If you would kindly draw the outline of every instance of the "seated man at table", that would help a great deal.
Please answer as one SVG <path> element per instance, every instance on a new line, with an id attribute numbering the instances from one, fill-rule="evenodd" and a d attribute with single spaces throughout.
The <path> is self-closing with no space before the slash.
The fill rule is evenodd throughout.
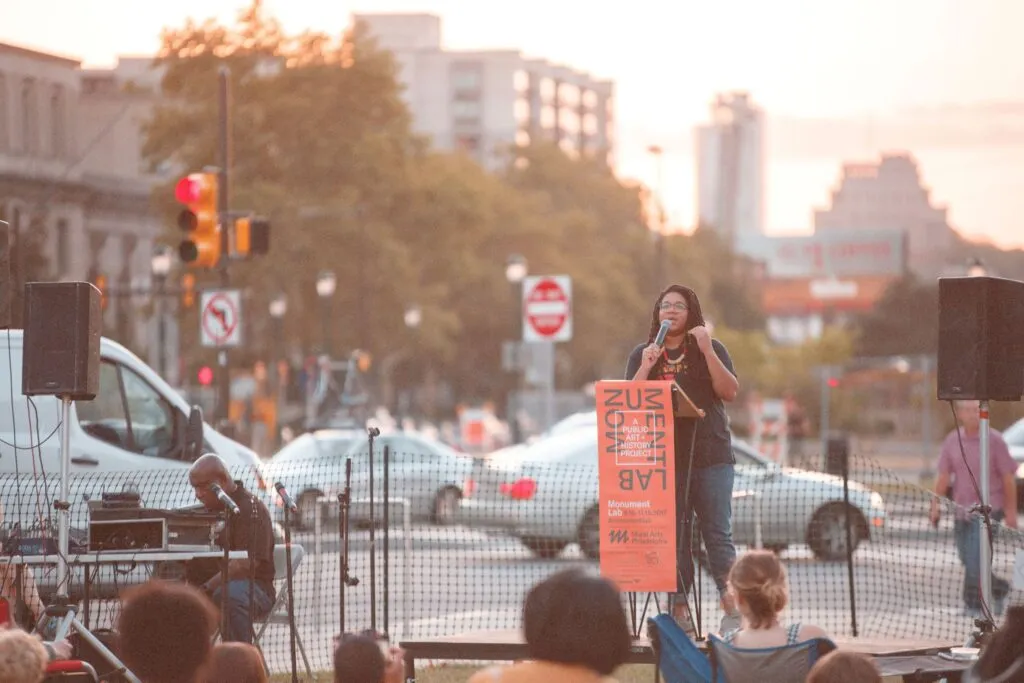
<path id="1" fill-rule="evenodd" d="M 248 558 L 228 561 L 228 586 L 223 586 L 222 559 L 196 558 L 186 563 L 186 581 L 201 587 L 220 609 L 223 591 L 227 589 L 228 605 L 227 625 L 221 640 L 252 643 L 253 637 L 253 619 L 266 614 L 271 609 L 275 596 L 274 581 L 274 541 L 271 518 L 267 507 L 254 495 L 245 489 L 241 481 L 233 480 L 225 463 L 216 454 L 205 454 L 195 461 L 189 472 L 189 479 L 197 498 L 207 510 L 223 511 L 226 507 L 217 494 L 216 486 L 236 504 L 239 513 L 229 516 L 229 550 L 247 550 Z M 223 546 L 223 536 L 217 540 Z M 250 615 L 250 598 L 253 610 Z"/>

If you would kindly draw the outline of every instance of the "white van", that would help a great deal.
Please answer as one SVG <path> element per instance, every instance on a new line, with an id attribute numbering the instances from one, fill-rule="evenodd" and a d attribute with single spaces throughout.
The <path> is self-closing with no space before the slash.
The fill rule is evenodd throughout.
<path id="1" fill-rule="evenodd" d="M 257 482 L 261 481 L 258 455 L 250 449 L 220 434 L 202 420 L 201 414 L 144 362 L 122 345 L 102 337 L 100 348 L 99 390 L 94 401 L 74 401 L 70 407 L 70 456 L 72 479 L 76 473 L 129 472 L 141 473 L 150 470 L 187 469 L 195 458 L 205 452 L 215 452 L 233 469 L 251 467 Z M 52 396 L 25 397 L 22 393 L 23 330 L 0 330 L 0 474 L 44 472 L 48 477 L 58 475 L 60 462 L 60 400 Z"/>

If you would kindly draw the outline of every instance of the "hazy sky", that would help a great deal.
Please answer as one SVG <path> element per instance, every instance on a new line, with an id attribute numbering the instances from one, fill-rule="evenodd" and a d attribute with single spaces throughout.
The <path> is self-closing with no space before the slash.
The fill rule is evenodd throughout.
<path id="1" fill-rule="evenodd" d="M 666 148 L 665 190 L 673 222 L 690 225 L 694 214 L 693 164 L 689 142 L 692 126 L 702 120 L 713 92 L 733 88 L 749 90 L 771 117 L 767 198 L 769 232 L 808 231 L 813 206 L 826 204 L 843 158 L 851 152 L 866 158 L 877 156 L 881 146 L 915 145 L 924 178 L 939 203 L 949 204 L 953 224 L 967 234 L 985 236 L 1004 244 L 1024 245 L 1024 108 L 1009 117 L 1009 133 L 988 142 L 951 143 L 944 132 L 934 135 L 935 144 L 886 131 L 887 117 L 901 109 L 956 104 L 973 106 L 957 125 L 968 128 L 995 126 L 978 105 L 995 102 L 1024 103 L 1024 45 L 1018 37 L 1024 22 L 1024 2 L 1013 0 L 612 0 L 600 2 L 577 0 L 366 0 L 326 2 L 322 0 L 264 0 L 289 33 L 309 28 L 337 33 L 348 23 L 350 12 L 397 11 L 432 12 L 443 16 L 443 40 L 448 48 L 519 48 L 526 54 L 560 62 L 616 81 L 620 173 L 654 182 L 654 165 L 644 151 L 650 143 Z M 156 50 L 161 26 L 180 26 L 187 17 L 231 20 L 248 0 L 0 0 L 0 40 L 78 57 L 91 66 L 113 65 L 118 54 L 149 54 Z M 846 134 L 838 148 L 825 138 L 820 154 L 792 154 L 793 126 L 779 122 L 796 118 L 847 119 Z"/>

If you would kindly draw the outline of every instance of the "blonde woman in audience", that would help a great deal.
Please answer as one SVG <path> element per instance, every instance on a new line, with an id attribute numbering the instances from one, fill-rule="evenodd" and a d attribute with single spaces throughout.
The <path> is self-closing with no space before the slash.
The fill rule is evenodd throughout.
<path id="1" fill-rule="evenodd" d="M 802 683 L 819 656 L 835 648 L 825 631 L 814 625 L 795 623 L 784 625 L 779 617 L 789 599 L 786 572 L 776 555 L 769 551 L 752 551 L 741 555 L 729 573 L 728 588 L 734 598 L 741 617 L 741 626 L 720 636 L 712 634 L 711 639 L 714 661 L 731 683 L 761 682 L 770 680 L 774 683 Z"/>
<path id="2" fill-rule="evenodd" d="M 535 585 L 526 596 L 523 613 L 523 629 L 528 653 L 532 661 L 521 662 L 507 667 L 492 667 L 475 673 L 468 683 L 592 683 L 607 678 L 627 660 L 633 643 L 618 589 L 605 578 L 589 575 L 578 569 L 571 569 L 558 573 Z"/>
<path id="3" fill-rule="evenodd" d="M 820 659 L 812 668 L 805 683 L 882 683 L 882 676 L 876 664 L 870 656 L 860 653 L 833 651 Z"/>
<path id="4" fill-rule="evenodd" d="M 40 683 L 44 678 L 49 658 L 46 650 L 39 639 L 20 629 L 13 628 L 0 630 L 0 683 Z"/>

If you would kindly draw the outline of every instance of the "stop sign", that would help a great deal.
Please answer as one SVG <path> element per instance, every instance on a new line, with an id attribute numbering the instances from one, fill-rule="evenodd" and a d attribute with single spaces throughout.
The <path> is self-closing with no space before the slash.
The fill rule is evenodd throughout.
<path id="1" fill-rule="evenodd" d="M 523 341 L 545 341 L 560 342 L 569 341 L 572 336 L 572 321 L 571 280 L 570 276 L 536 276 L 523 279 Z"/>

